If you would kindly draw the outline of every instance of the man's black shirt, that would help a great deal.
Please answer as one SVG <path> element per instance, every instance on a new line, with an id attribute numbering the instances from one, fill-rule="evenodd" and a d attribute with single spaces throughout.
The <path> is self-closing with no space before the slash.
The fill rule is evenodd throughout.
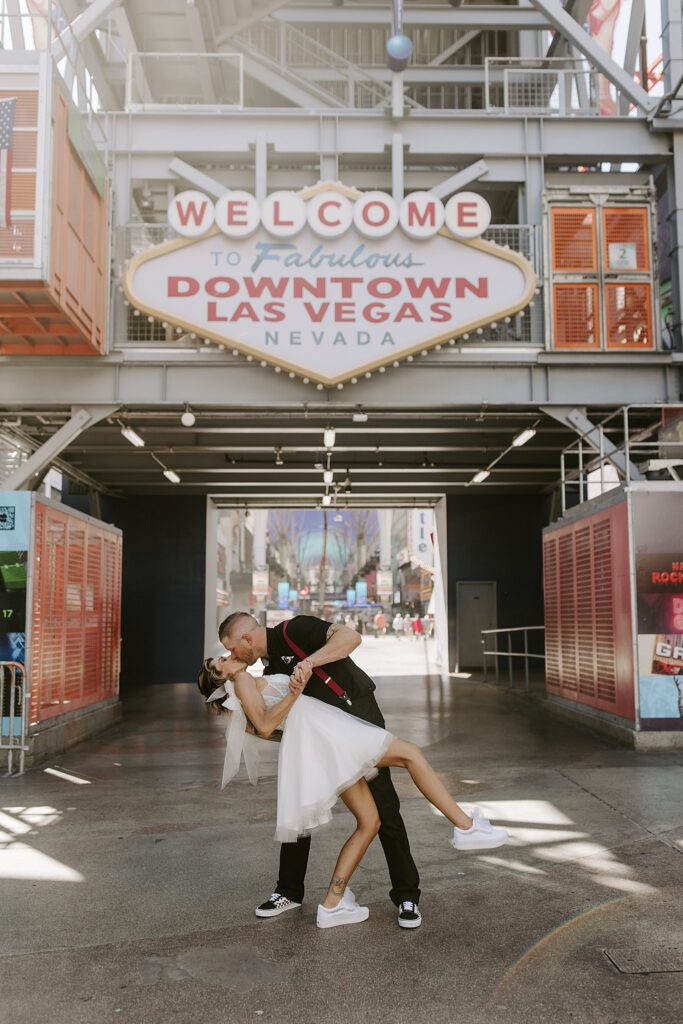
<path id="1" fill-rule="evenodd" d="M 369 676 L 347 656 L 339 661 L 331 662 L 321 667 L 347 694 L 352 702 L 368 696 L 375 690 L 375 684 Z M 326 644 L 331 623 L 314 616 L 298 615 L 287 622 L 287 632 L 292 641 L 309 656 Z M 302 659 L 292 651 L 283 635 L 284 623 L 267 629 L 267 652 L 268 663 L 265 667 L 265 675 L 278 674 L 291 675 L 296 665 Z M 317 675 L 313 673 L 304 691 L 307 695 L 352 712 L 354 707 L 348 708 Z"/>

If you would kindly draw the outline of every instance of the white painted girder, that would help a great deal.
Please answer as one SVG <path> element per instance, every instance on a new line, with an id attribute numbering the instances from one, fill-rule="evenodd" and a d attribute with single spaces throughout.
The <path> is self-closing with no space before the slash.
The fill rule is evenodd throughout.
<path id="1" fill-rule="evenodd" d="M 111 114 L 111 152 L 136 155 L 166 154 L 170 159 L 169 145 L 181 138 L 183 153 L 217 154 L 224 163 L 236 155 L 249 153 L 258 132 L 264 132 L 274 152 L 293 156 L 329 153 L 364 156 L 384 154 L 390 146 L 395 127 L 381 114 L 358 112 L 319 112 L 314 116 L 302 110 L 283 109 L 276 111 L 247 110 L 227 113 Z M 493 157 L 543 156 L 549 159 L 564 157 L 567 162 L 632 161 L 635 153 L 645 163 L 669 157 L 671 124 L 662 119 L 663 132 L 652 131 L 644 118 L 592 118 L 520 117 L 424 111 L 402 122 L 403 139 L 412 156 L 442 154 L 447 159 L 470 160 Z"/>
<path id="2" fill-rule="evenodd" d="M 522 30 L 545 29 L 549 27 L 546 18 L 533 9 L 512 6 L 494 5 L 487 6 L 467 5 L 456 9 L 449 6 L 445 1 L 440 4 L 420 6 L 408 4 L 404 9 L 403 18 L 404 28 L 419 26 L 449 27 L 453 26 L 482 29 L 497 29 L 514 28 Z M 389 26 L 391 14 L 388 4 L 334 7 L 330 2 L 329 6 L 312 8 L 303 6 L 287 5 L 273 15 L 276 20 L 296 24 L 348 25 L 355 27 L 363 25 Z"/>
<path id="3" fill-rule="evenodd" d="M 250 409 L 268 406 L 273 409 L 299 407 L 305 402 L 327 401 L 330 408 L 351 402 L 400 409 L 442 405 L 450 408 L 477 403 L 532 406 L 543 404 L 615 405 L 680 401 L 682 359 L 670 353 L 595 354 L 585 357 L 539 352 L 489 354 L 465 350 L 432 355 L 416 364 L 406 364 L 340 390 L 318 392 L 314 386 L 229 357 L 224 353 L 172 360 L 168 356 L 124 358 L 121 353 L 95 360 L 3 357 L 0 361 L 0 404 L 10 409 L 55 405 L 56 395 L 64 406 L 96 403 L 117 403 L 135 408 L 155 405 L 222 405 Z"/>

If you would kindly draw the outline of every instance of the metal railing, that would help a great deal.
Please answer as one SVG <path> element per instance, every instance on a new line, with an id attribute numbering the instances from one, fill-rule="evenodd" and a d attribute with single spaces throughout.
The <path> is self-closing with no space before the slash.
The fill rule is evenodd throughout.
<path id="1" fill-rule="evenodd" d="M 513 658 L 524 658 L 525 690 L 529 690 L 529 659 L 536 659 L 545 661 L 545 654 L 538 654 L 529 652 L 529 633 L 535 631 L 545 632 L 545 626 L 532 626 L 530 627 L 516 627 L 505 629 L 489 629 L 481 631 L 484 666 L 484 679 L 488 679 L 488 668 L 487 657 L 492 656 L 496 659 L 494 661 L 496 682 L 499 682 L 499 658 L 503 657 L 508 659 L 508 680 L 511 685 L 513 681 Z M 501 634 L 507 635 L 507 650 L 486 650 L 487 642 L 485 638 L 489 636 L 497 636 Z M 512 633 L 523 633 L 523 648 L 521 652 L 512 650 Z"/>
<path id="2" fill-rule="evenodd" d="M 624 483 L 628 485 L 634 480 L 634 466 L 642 479 L 647 473 L 650 481 L 659 477 L 671 482 L 683 481 L 683 404 L 659 405 L 635 404 L 622 407 L 582 433 L 561 453 L 561 490 L 563 515 L 578 500 L 578 505 Z"/>
<path id="3" fill-rule="evenodd" d="M 27 677 L 25 668 L 21 663 L 12 661 L 0 661 L 0 751 L 7 751 L 7 776 L 14 774 L 23 774 L 25 767 L 25 753 L 28 748 L 27 741 L 27 720 L 30 694 L 27 685 Z M 15 754 L 19 755 L 19 769 L 15 770 L 14 763 Z"/>
<path id="4" fill-rule="evenodd" d="M 536 114 L 554 116 L 599 115 L 598 90 L 598 73 L 582 59 L 553 58 L 537 59 L 502 57 L 488 57 L 485 62 L 485 85 L 486 109 L 490 112 L 502 111 L 506 114 Z M 502 71 L 502 104 L 495 101 L 500 99 L 500 77 Z"/>
<path id="5" fill-rule="evenodd" d="M 392 87 L 370 71 L 359 66 L 289 23 L 264 18 L 241 33 L 232 36 L 233 42 L 256 59 L 266 62 L 291 78 L 300 80 L 302 87 L 341 108 L 373 109 L 391 103 Z M 410 106 L 420 106 L 413 101 L 406 100 Z"/>

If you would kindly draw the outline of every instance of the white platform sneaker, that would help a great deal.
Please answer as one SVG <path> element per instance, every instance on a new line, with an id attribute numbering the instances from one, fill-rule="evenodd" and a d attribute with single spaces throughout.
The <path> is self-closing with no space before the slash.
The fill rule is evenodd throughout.
<path id="1" fill-rule="evenodd" d="M 484 817 L 479 809 L 475 808 L 472 813 L 473 824 L 467 831 L 454 826 L 453 832 L 452 845 L 455 849 L 464 851 L 494 849 L 506 844 L 509 839 L 509 833 L 505 829 L 491 824 L 489 820 Z"/>
<path id="2" fill-rule="evenodd" d="M 339 904 L 334 908 L 326 908 L 321 905 L 318 906 L 316 923 L 318 928 L 330 928 L 345 925 L 361 923 L 367 920 L 369 916 L 369 908 L 359 906 L 352 891 L 347 888 Z"/>

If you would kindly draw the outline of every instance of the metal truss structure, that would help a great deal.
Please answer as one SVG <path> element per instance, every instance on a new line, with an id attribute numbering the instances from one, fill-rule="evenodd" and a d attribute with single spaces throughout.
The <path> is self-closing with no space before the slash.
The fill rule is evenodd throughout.
<path id="1" fill-rule="evenodd" d="M 299 427 L 345 422 L 351 432 L 339 469 L 351 469 L 350 502 L 431 502 L 466 483 L 471 472 L 494 457 L 485 432 L 501 430 L 500 442 L 548 406 L 580 406 L 597 420 L 624 403 L 668 403 L 680 398 L 683 205 L 683 36 L 680 0 L 661 0 L 662 61 L 650 61 L 644 39 L 652 33 L 651 5 L 633 0 L 622 55 L 608 54 L 597 31 L 587 32 L 592 0 L 531 0 L 494 4 L 409 1 L 403 12 L 403 29 L 413 39 L 413 60 L 402 73 L 387 69 L 385 45 L 392 26 L 390 4 L 323 0 L 166 0 L 162 9 L 150 0 L 62 0 L 51 52 L 97 134 L 113 185 L 109 350 L 102 357 L 0 357 L 0 399 L 11 421 L 22 415 L 22 434 L 38 447 L 63 426 L 72 406 L 117 406 L 124 420 L 149 433 L 149 447 L 136 451 L 122 439 L 116 418 L 91 426 L 63 451 L 63 462 L 103 488 L 123 493 L 178 489 L 219 495 L 227 502 L 309 503 L 321 494 L 307 477 L 320 449 Z M 487 197 L 495 214 L 490 236 L 528 253 L 543 281 L 543 199 L 546 189 L 593 190 L 639 188 L 669 199 L 658 258 L 671 263 L 672 306 L 666 340 L 650 352 L 561 352 L 549 345 L 543 290 L 527 317 L 339 390 L 320 392 L 215 346 L 134 315 L 119 290 L 123 266 L 132 254 L 167 237 L 166 204 L 175 191 L 192 186 L 215 196 L 242 187 L 262 198 L 275 188 L 297 189 L 329 179 L 400 195 L 417 188 L 445 198 L 469 184 Z M 559 454 L 570 438 L 569 429 L 548 419 L 549 442 L 538 457 L 521 450 L 507 474 L 504 458 L 482 488 L 542 490 L 559 476 Z M 0 46 L 10 54 L 30 47 L 30 20 L 15 3 L 0 3 Z M 467 444 L 444 443 L 444 433 L 461 414 L 467 422 Z M 180 485 L 169 484 L 149 455 L 152 450 L 182 476 Z M 280 446 L 286 463 L 296 450 L 300 472 L 289 475 L 271 457 Z M 198 414 L 195 428 L 176 426 L 187 402 Z M 380 423 L 401 439 L 396 450 L 386 446 Z M 350 419 L 358 406 L 371 415 L 362 429 Z M 261 424 L 247 443 L 241 430 L 251 422 Z M 415 442 L 418 423 L 433 434 Z M 240 472 L 224 460 L 234 454 Z"/>

